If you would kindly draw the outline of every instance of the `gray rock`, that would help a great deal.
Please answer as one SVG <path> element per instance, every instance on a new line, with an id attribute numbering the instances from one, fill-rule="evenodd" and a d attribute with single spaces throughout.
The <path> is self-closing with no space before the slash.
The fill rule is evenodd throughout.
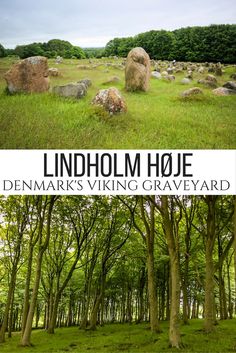
<path id="1" fill-rule="evenodd" d="M 202 84 L 206 87 L 211 88 L 216 88 L 217 86 L 216 82 L 209 80 L 203 79 L 201 79 L 197 81 L 198 83 Z"/>
<path id="2" fill-rule="evenodd" d="M 90 79 L 86 78 L 87 79 L 83 79 L 77 82 L 77 83 L 81 83 L 85 84 L 87 90 L 89 86 L 90 87 L 92 85 L 92 81 Z"/>
<path id="3" fill-rule="evenodd" d="M 230 81 L 226 82 L 223 86 L 223 87 L 227 88 L 231 90 L 235 90 L 236 92 L 236 82 Z"/>
<path id="4" fill-rule="evenodd" d="M 191 82 L 192 81 L 188 78 L 183 78 L 181 81 L 182 84 L 190 84 Z"/>
<path id="5" fill-rule="evenodd" d="M 168 81 L 174 81 L 175 80 L 175 76 L 173 75 L 165 75 L 163 78 Z"/>
<path id="6" fill-rule="evenodd" d="M 218 88 L 213 90 L 212 92 L 214 95 L 221 96 L 235 95 L 236 93 L 236 91 L 225 87 L 220 87 Z"/>
<path id="7" fill-rule="evenodd" d="M 60 86 L 56 86 L 52 88 L 52 92 L 60 96 L 66 97 L 70 97 L 79 99 L 83 97 L 87 94 L 87 89 L 85 84 L 83 83 L 71 83 L 64 85 Z"/>
<path id="8" fill-rule="evenodd" d="M 63 58 L 59 56 L 57 56 L 55 62 L 57 64 L 59 64 L 63 62 Z"/>
<path id="9" fill-rule="evenodd" d="M 49 68 L 48 71 L 49 76 L 51 76 L 55 77 L 59 76 L 59 70 L 56 68 Z"/>
<path id="10" fill-rule="evenodd" d="M 162 77 L 161 73 L 156 71 L 152 71 L 151 76 L 157 79 L 161 79 Z"/>
<path id="11" fill-rule="evenodd" d="M 230 78 L 233 78 L 231 79 L 236 80 L 236 73 L 232 73 L 234 74 L 231 74 Z"/>
<path id="12" fill-rule="evenodd" d="M 194 88 L 191 88 L 181 93 L 181 96 L 185 98 L 185 97 L 196 96 L 194 95 L 199 95 L 203 94 L 203 92 L 200 88 L 196 87 L 192 87 Z"/>
<path id="13" fill-rule="evenodd" d="M 205 79 L 208 81 L 215 82 L 213 83 L 217 84 L 217 80 L 215 76 L 213 75 L 207 75 Z"/>
<path id="14" fill-rule="evenodd" d="M 103 82 L 103 85 L 109 84 L 116 83 L 120 82 L 120 78 L 116 76 L 112 76 L 114 77 L 110 77 L 107 81 Z"/>
<path id="15" fill-rule="evenodd" d="M 198 73 L 203 74 L 205 70 L 203 66 L 202 66 L 198 69 Z"/>
<path id="16" fill-rule="evenodd" d="M 168 74 L 171 75 L 173 74 L 173 69 L 169 67 L 167 69 Z"/>

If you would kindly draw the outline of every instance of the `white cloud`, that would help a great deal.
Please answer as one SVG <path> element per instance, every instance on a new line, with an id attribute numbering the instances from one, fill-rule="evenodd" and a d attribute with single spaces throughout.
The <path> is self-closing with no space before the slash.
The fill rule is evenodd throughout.
<path id="1" fill-rule="evenodd" d="M 19 0 L 1 0 L 0 27 L 0 43 L 7 47 L 13 47 L 18 44 L 23 44 L 40 41 L 47 41 L 53 38 L 67 39 L 74 44 L 84 46 L 103 46 L 112 38 L 117 37 L 133 35 L 152 29 L 173 29 L 195 25 L 207 25 L 215 23 L 234 23 L 236 16 L 235 0 L 178 0 L 180 1 L 172 0 L 167 1 L 161 0 L 120 0 L 115 2 L 110 0 L 69 0 L 65 1 L 51 0 L 40 0 L 36 1 L 28 0 L 23 1 Z"/>

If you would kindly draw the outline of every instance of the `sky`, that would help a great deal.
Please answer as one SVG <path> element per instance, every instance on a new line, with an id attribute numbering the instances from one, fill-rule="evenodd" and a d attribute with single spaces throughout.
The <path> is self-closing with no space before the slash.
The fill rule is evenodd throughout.
<path id="1" fill-rule="evenodd" d="M 110 40 L 116 37 L 121 37 L 132 36 L 142 32 L 154 29 L 162 29 L 171 30 L 183 27 L 199 25 L 222 24 L 231 24 L 236 23 L 236 0 L 118 0 L 114 1 L 110 0 L 62 0 L 0 0 L 0 43 L 6 48 L 13 48 L 17 45 L 22 44 L 28 44 L 34 42 L 46 42 L 51 39 L 61 39 L 70 41 L 73 45 L 77 45 L 83 47 L 102 47 Z"/>

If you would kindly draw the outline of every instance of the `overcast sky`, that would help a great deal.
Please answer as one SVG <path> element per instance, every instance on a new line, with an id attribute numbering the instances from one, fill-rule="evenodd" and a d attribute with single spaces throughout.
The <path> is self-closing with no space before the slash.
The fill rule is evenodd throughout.
<path id="1" fill-rule="evenodd" d="M 98 47 L 103 46 L 111 39 L 115 37 L 130 36 L 153 29 L 165 29 L 170 30 L 188 26 L 198 25 L 221 24 L 227 23 L 229 24 L 236 23 L 236 0 L 118 0 L 114 1 L 110 0 L 33 0 L 0 0 L 0 43 L 7 48 L 12 48 L 19 44 L 26 44 L 34 42 L 44 42 L 54 38 L 69 40 L 72 44 L 84 47 Z"/>

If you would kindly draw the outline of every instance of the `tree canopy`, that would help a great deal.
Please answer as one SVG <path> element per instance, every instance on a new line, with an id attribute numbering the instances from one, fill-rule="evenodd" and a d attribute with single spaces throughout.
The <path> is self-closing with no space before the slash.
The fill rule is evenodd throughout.
<path id="1" fill-rule="evenodd" d="M 0 342 L 4 342 L 6 333 L 11 336 L 12 331 L 21 331 L 21 346 L 31 345 L 31 329 L 43 328 L 52 335 L 57 327 L 77 325 L 82 329 L 95 330 L 97 325 L 115 322 L 123 323 L 128 322 L 149 322 L 153 334 L 159 334 L 163 320 L 169 320 L 169 342 L 172 347 L 181 347 L 182 341 L 179 323 L 189 324 L 192 318 L 202 318 L 205 332 L 211 332 L 219 319 L 233 319 L 236 311 L 235 278 L 236 268 L 236 205 L 234 196 L 145 196 L 110 197 L 106 196 L 2 196 L 0 200 L 0 325 Z"/>
<path id="2" fill-rule="evenodd" d="M 201 26 L 182 28 L 173 31 L 159 30 L 153 30 L 143 33 L 141 33 L 133 37 L 121 38 L 115 38 L 107 43 L 105 50 L 105 55 L 110 56 L 114 55 L 118 56 L 125 57 L 132 48 L 139 46 L 143 47 L 148 53 L 152 59 L 163 60 L 191 61 L 196 62 L 213 62 L 232 63 L 236 63 L 236 25 L 226 25 L 214 25 L 199 27 Z"/>
<path id="3" fill-rule="evenodd" d="M 52 58 L 57 56 L 61 56 L 65 58 L 79 58 L 77 59 L 85 58 L 85 54 L 83 50 L 79 47 L 73 45 L 67 41 L 57 39 L 53 39 L 45 43 L 34 43 L 26 45 L 18 45 L 14 50 L 14 54 L 19 56 L 21 58 L 27 58 L 27 57 L 40 55 L 45 56 L 49 58 Z"/>

